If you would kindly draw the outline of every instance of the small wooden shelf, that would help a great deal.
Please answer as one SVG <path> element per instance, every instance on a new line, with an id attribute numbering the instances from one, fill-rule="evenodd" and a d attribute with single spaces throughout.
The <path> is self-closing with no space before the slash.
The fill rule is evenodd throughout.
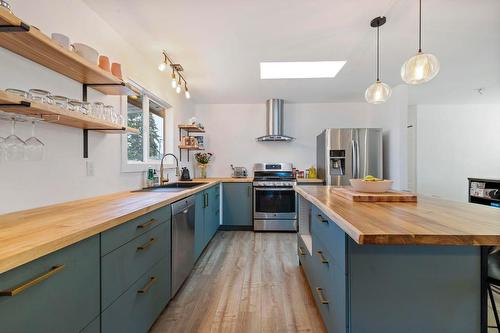
<path id="1" fill-rule="evenodd" d="M 179 149 L 192 150 L 204 150 L 204 148 L 202 147 L 196 146 L 192 146 L 178 145 Z"/>
<path id="2" fill-rule="evenodd" d="M 124 132 L 138 134 L 138 129 L 126 127 L 91 117 L 78 112 L 72 111 L 55 106 L 29 100 L 8 92 L 0 91 L 0 109 L 7 112 L 18 114 L 31 116 L 43 119 L 58 124 L 71 127 L 92 130 L 109 133 L 115 133 L 120 134 Z"/>
<path id="3" fill-rule="evenodd" d="M 178 128 L 181 130 L 185 130 L 189 132 L 196 133 L 205 133 L 205 131 L 204 129 L 199 127 L 195 125 L 178 125 Z"/>
<path id="4" fill-rule="evenodd" d="M 57 72 L 81 83 L 86 84 L 96 90 L 108 95 L 123 95 L 134 94 L 134 90 L 120 79 L 114 76 L 109 72 L 102 69 L 97 65 L 91 63 L 74 52 L 63 48 L 49 37 L 36 28 L 25 23 L 14 15 L 5 10 L 0 10 L 0 26 L 5 26 L 0 32 L 0 46 L 37 63 Z"/>

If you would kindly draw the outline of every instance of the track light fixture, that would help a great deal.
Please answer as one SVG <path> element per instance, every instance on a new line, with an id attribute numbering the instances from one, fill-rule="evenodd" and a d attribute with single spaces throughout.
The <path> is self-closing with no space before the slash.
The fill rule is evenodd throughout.
<path id="1" fill-rule="evenodd" d="M 187 88 L 187 83 L 185 79 L 181 73 L 183 69 L 182 65 L 175 63 L 170 59 L 165 51 L 162 52 L 164 59 L 162 63 L 158 67 L 159 71 L 163 72 L 170 66 L 172 70 L 171 79 L 171 85 L 173 89 L 177 92 L 175 93 L 180 94 L 182 90 L 184 84 L 185 95 L 186 99 L 190 99 L 191 95 Z"/>

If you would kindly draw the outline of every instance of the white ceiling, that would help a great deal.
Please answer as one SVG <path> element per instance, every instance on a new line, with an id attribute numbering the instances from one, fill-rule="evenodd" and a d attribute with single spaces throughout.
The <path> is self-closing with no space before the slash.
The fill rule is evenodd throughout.
<path id="1" fill-rule="evenodd" d="M 375 30 L 369 26 L 370 19 L 380 15 L 387 15 L 387 22 L 381 29 L 381 79 L 393 87 L 402 83 L 399 73 L 402 63 L 417 51 L 417 0 L 217 0 L 205 1 L 183 0 L 83 0 L 149 58 L 161 60 L 161 52 L 164 48 L 172 58 L 183 65 L 193 98 L 198 103 L 261 103 L 269 97 L 283 98 L 290 102 L 363 102 L 364 91 L 375 79 Z M 434 80 L 424 85 L 410 88 L 410 103 L 500 103 L 500 0 L 423 0 L 423 50 L 435 54 L 441 61 L 441 72 Z M 335 79 L 259 80 L 259 61 L 311 61 L 316 60 L 348 60 Z M 484 88 L 484 96 L 474 92 L 475 88 Z"/>

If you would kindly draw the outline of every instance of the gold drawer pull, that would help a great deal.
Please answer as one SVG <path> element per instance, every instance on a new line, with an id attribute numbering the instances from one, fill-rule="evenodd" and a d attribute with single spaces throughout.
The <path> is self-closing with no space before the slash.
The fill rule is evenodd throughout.
<path id="1" fill-rule="evenodd" d="M 328 223 L 329 222 L 327 218 L 326 220 L 321 214 L 319 214 L 317 215 L 321 222 L 326 223 Z"/>
<path id="2" fill-rule="evenodd" d="M 299 246 L 298 249 L 299 254 L 302 256 L 306 255 L 305 254 L 305 253 L 302 247 Z"/>
<path id="3" fill-rule="evenodd" d="M 148 242 L 138 247 L 137 246 L 137 250 L 145 250 L 151 246 L 156 240 L 155 238 L 151 238 Z"/>
<path id="4" fill-rule="evenodd" d="M 143 229 L 147 228 L 152 225 L 156 223 L 157 221 L 157 220 L 153 218 L 151 219 L 147 222 L 144 223 L 137 226 L 137 229 Z"/>
<path id="5" fill-rule="evenodd" d="M 322 251 L 317 251 L 317 255 L 319 256 L 321 263 L 326 264 L 330 263 L 329 262 L 327 258 L 324 257 L 326 256 L 324 256 Z"/>
<path id="6" fill-rule="evenodd" d="M 58 265 L 54 266 L 48 271 L 14 288 L 10 290 L 0 291 L 0 296 L 15 296 L 32 287 L 42 282 L 48 278 L 64 268 L 64 267 L 63 263 L 62 265 Z"/>
<path id="7" fill-rule="evenodd" d="M 142 288 L 137 291 L 137 293 L 146 293 L 156 281 L 158 279 L 155 277 L 150 277 L 150 278 L 146 285 Z"/>
<path id="8" fill-rule="evenodd" d="M 321 304 L 329 304 L 329 301 L 325 299 L 324 295 L 323 294 L 323 289 L 318 287 L 317 289 L 316 287 L 316 291 Z"/>

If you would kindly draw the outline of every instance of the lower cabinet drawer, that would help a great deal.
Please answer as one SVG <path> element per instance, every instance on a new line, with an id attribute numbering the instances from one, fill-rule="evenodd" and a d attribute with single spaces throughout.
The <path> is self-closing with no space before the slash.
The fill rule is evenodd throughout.
<path id="1" fill-rule="evenodd" d="M 35 332 L 78 332 L 85 328 L 90 322 L 99 316 L 100 307 L 99 300 L 99 262 L 100 258 L 99 247 L 99 236 L 94 236 L 62 249 L 0 275 L 0 332 L 4 333 Z"/>
<path id="2" fill-rule="evenodd" d="M 101 234 L 101 255 L 105 255 L 126 243 L 163 223 L 163 222 L 171 220 L 171 206 L 168 205 L 141 216 L 106 231 Z"/>
<path id="3" fill-rule="evenodd" d="M 299 261 L 305 274 L 309 284 L 312 288 L 313 281 L 312 280 L 311 259 L 312 259 L 310 254 L 305 244 L 302 239 L 302 238 L 298 233 L 297 236 L 297 249 Z"/>
<path id="4" fill-rule="evenodd" d="M 102 272 L 102 276 L 101 280 L 102 286 L 102 309 L 104 310 L 136 281 L 142 275 L 146 272 L 156 263 L 162 258 L 170 254 L 170 221 L 157 226 L 141 236 L 120 247 L 114 251 L 101 258 Z"/>
<path id="5" fill-rule="evenodd" d="M 313 236 L 313 241 L 312 270 L 314 274 L 312 290 L 323 320 L 329 332 L 347 332 L 347 302 L 347 281 L 345 261 L 340 259 L 335 260 L 334 257 L 317 237 Z M 336 256 L 337 259 L 342 256 Z"/>
<path id="6" fill-rule="evenodd" d="M 333 257 L 332 259 L 339 261 L 343 261 L 342 257 L 345 256 L 346 248 L 346 234 L 335 222 L 331 220 L 320 210 L 317 207 L 313 206 L 311 212 L 311 233 L 313 237 L 320 240 Z"/>
<path id="7" fill-rule="evenodd" d="M 170 293 L 170 264 L 167 257 L 159 262 L 149 271 L 141 277 L 122 295 L 107 309 L 101 315 L 103 333 L 113 333 L 117 332 L 124 333 L 130 332 L 137 333 L 147 332 L 164 308 L 168 302 Z"/>

